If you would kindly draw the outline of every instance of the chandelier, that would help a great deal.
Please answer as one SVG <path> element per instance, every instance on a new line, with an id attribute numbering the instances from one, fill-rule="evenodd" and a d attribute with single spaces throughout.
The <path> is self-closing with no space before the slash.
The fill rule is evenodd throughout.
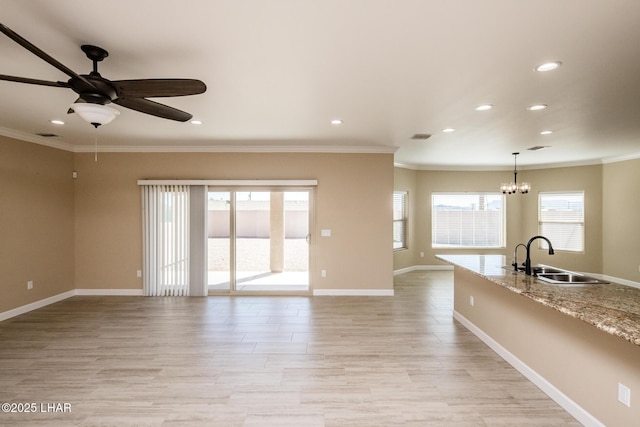
<path id="1" fill-rule="evenodd" d="M 523 194 L 527 194 L 531 188 L 530 183 L 524 182 L 518 184 L 517 179 L 517 156 L 521 153 L 517 152 L 513 153 L 514 159 L 514 178 L 512 182 L 506 183 L 501 183 L 500 189 L 503 194 L 515 194 L 517 191 Z"/>

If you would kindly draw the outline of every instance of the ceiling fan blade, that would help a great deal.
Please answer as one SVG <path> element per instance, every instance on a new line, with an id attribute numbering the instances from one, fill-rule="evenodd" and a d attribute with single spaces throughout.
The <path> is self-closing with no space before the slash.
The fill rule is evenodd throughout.
<path id="1" fill-rule="evenodd" d="M 200 94 L 206 91 L 206 86 L 202 81 L 193 79 L 140 79 L 136 80 L 126 80 L 110 81 L 116 87 L 119 97 L 128 98 L 145 98 L 182 96 Z"/>
<path id="2" fill-rule="evenodd" d="M 0 80 L 16 82 L 23 83 L 38 85 L 47 86 L 69 88 L 70 86 L 65 82 L 59 82 L 49 81 L 20 77 L 4 75 L 0 75 Z"/>
<path id="3" fill-rule="evenodd" d="M 95 87 L 91 82 L 84 77 L 79 75 L 40 49 L 4 25 L 0 23 L 0 31 L 29 51 L 42 59 L 69 76 L 80 80 L 91 87 Z"/>
<path id="4" fill-rule="evenodd" d="M 192 115 L 188 113 L 160 103 L 143 98 L 119 98 L 113 101 L 115 104 L 141 112 L 159 117 L 177 121 L 185 122 L 191 119 Z"/>

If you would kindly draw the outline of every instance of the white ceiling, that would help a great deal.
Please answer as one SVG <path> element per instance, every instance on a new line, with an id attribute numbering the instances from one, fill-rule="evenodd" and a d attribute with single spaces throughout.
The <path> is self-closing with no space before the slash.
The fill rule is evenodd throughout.
<path id="1" fill-rule="evenodd" d="M 98 129 L 99 144 L 106 150 L 157 150 L 160 146 L 172 150 L 263 150 L 395 152 L 397 163 L 419 168 L 512 168 L 512 152 L 519 150 L 518 165 L 524 167 L 590 163 L 638 156 L 640 149 L 640 0 L 190 0 L 182 2 L 151 0 L 88 1 L 84 0 L 0 0 L 1 22 L 79 74 L 91 72 L 91 63 L 78 48 L 82 43 L 103 46 L 111 55 L 98 66 L 102 76 L 113 80 L 148 78 L 197 78 L 208 84 L 206 94 L 156 100 L 191 113 L 204 124 L 194 125 L 161 119 L 116 106 L 122 112 L 113 122 Z M 0 133 L 33 141 L 36 133 L 56 133 L 55 142 L 76 151 L 91 150 L 97 132 L 75 115 L 65 113 L 76 97 L 72 90 L 0 81 Z M 0 33 L 0 74 L 57 81 L 69 78 Z M 546 61 L 563 61 L 561 69 L 546 73 L 534 72 L 534 67 Z M 526 111 L 527 105 L 545 103 L 550 108 L 537 112 Z M 495 105 L 491 111 L 479 112 L 473 109 L 484 102 Z M 428 140 L 410 140 L 415 133 L 433 134 Z M 63 127 L 48 123 L 53 118 L 66 120 Z M 552 146 L 546 150 L 526 151 L 536 145 Z M 345 121 L 340 127 L 329 123 L 335 117 Z M 554 134 L 543 136 L 538 132 L 553 128 Z M 452 133 L 441 133 L 446 126 L 457 129 Z"/>

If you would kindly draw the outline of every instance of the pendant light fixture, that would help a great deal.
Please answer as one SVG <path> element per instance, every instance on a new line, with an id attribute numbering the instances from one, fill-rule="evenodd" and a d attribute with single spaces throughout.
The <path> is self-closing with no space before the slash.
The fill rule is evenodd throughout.
<path id="1" fill-rule="evenodd" d="M 514 194 L 518 192 L 522 194 L 527 194 L 531 188 L 530 183 L 524 182 L 518 184 L 517 179 L 517 156 L 521 153 L 517 152 L 513 153 L 514 159 L 514 178 L 513 182 L 507 183 L 501 183 L 500 189 L 503 194 Z"/>

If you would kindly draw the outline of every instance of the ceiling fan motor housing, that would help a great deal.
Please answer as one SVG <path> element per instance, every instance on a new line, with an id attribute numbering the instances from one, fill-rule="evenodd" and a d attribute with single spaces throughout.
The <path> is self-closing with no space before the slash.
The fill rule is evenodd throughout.
<path id="1" fill-rule="evenodd" d="M 103 78 L 97 73 L 91 73 L 90 75 L 81 75 L 90 82 L 93 86 L 88 85 L 80 79 L 74 78 L 69 79 L 68 83 L 72 90 L 78 94 L 82 100 L 88 103 L 92 103 L 104 105 L 111 102 L 117 98 L 118 96 L 116 89 L 109 81 Z"/>

